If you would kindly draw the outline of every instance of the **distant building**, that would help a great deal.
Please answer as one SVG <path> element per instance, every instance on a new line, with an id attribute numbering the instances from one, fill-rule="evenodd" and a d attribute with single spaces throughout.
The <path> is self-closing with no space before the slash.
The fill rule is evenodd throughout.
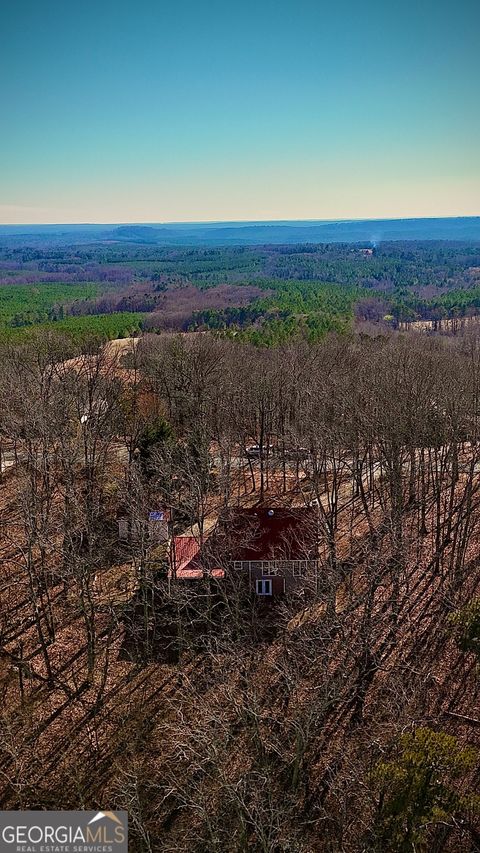
<path id="1" fill-rule="evenodd" d="M 117 515 L 118 533 L 120 541 L 133 543 L 141 541 L 143 537 L 147 541 L 149 545 L 156 545 L 168 543 L 171 535 L 171 515 L 169 510 L 151 510 L 145 518 L 133 517 L 125 508 L 120 508 Z"/>
<path id="2" fill-rule="evenodd" d="M 149 541 L 153 544 L 159 544 L 166 543 L 170 537 L 170 512 L 162 510 L 149 511 L 148 522 L 148 535 Z"/>

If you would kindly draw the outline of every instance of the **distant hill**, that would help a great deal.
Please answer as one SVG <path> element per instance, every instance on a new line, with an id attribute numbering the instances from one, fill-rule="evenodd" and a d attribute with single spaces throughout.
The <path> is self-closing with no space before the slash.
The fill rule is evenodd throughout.
<path id="1" fill-rule="evenodd" d="M 161 245 L 252 245 L 306 243 L 366 243 L 377 244 L 383 241 L 460 241 L 480 244 L 480 217 L 459 217 L 455 218 L 426 218 L 336 221 L 301 221 L 257 222 L 143 224 L 117 225 L 93 225 L 89 224 L 67 225 L 0 226 L 0 239 L 2 243 L 37 245 L 42 243 L 59 244 L 112 241 Z"/>
<path id="2" fill-rule="evenodd" d="M 114 230 L 114 234 L 120 239 L 131 240 L 151 241 L 156 242 L 160 235 L 169 234 L 169 230 L 165 228 L 158 228 L 146 225 L 127 225 L 123 226 L 120 226 Z"/>

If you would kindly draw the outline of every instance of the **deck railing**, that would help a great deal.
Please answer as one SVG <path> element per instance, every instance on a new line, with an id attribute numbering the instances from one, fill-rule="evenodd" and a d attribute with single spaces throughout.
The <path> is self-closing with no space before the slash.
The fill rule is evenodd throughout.
<path id="1" fill-rule="evenodd" d="M 318 567 L 318 560 L 252 560 L 248 561 L 233 561 L 233 569 L 237 571 L 242 571 L 250 573 L 261 573 L 262 576 L 274 576 L 278 575 L 283 576 L 289 574 L 295 577 L 302 577 L 311 574 L 316 574 Z"/>

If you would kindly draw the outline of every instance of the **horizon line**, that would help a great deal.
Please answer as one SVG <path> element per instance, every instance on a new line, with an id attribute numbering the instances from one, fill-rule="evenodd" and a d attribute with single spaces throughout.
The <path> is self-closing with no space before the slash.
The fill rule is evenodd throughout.
<path id="1" fill-rule="evenodd" d="M 215 219 L 209 220 L 171 220 L 155 221 L 151 220 L 99 221 L 85 221 L 22 223 L 0 223 L 0 228 L 16 228 L 78 226 L 84 226 L 93 227 L 105 225 L 118 226 L 134 226 L 138 225 L 151 226 L 161 226 L 190 225 L 194 226 L 209 225 L 246 225 L 311 223 L 316 224 L 336 224 L 354 222 L 358 223 L 365 222 L 378 222 L 382 221 L 397 222 L 425 220 L 431 220 L 476 219 L 480 218 L 480 213 L 476 214 L 468 214 L 416 216 L 395 216 L 355 217 L 324 219 L 297 218 L 293 219 L 244 219 L 234 220 L 230 219 L 220 220 Z"/>

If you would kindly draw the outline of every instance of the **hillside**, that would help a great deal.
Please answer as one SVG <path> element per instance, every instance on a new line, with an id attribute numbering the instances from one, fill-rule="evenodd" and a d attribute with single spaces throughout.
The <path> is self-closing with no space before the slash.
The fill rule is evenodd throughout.
<path id="1" fill-rule="evenodd" d="M 155 336 L 67 359 L 56 337 L 4 350 L 1 363 L 2 435 L 1 619 L 2 645 L 1 801 L 4 808 L 100 808 L 104 803 L 129 810 L 131 851 L 375 851 L 477 851 L 480 807 L 476 789 L 480 769 L 478 647 L 480 468 L 478 409 L 480 350 L 475 335 L 424 339 L 412 333 L 401 336 L 340 338 L 265 350 L 205 335 Z M 264 598 L 230 558 L 238 545 L 226 519 L 249 508 L 268 515 L 309 512 L 315 516 L 316 574 L 298 574 L 289 592 Z M 196 568 L 190 579 L 174 556 L 188 539 Z M 283 556 L 266 578 L 282 577 L 292 553 L 285 539 Z"/>
<path id="2" fill-rule="evenodd" d="M 422 218 L 324 221 L 300 221 L 262 222 L 129 224 L 125 225 L 6 225 L 0 226 L 0 238 L 12 245 L 27 242 L 32 245 L 44 242 L 54 245 L 118 241 L 173 245 L 246 245 L 312 243 L 345 243 L 419 240 L 480 241 L 480 217 L 455 217 L 433 218 Z"/>

